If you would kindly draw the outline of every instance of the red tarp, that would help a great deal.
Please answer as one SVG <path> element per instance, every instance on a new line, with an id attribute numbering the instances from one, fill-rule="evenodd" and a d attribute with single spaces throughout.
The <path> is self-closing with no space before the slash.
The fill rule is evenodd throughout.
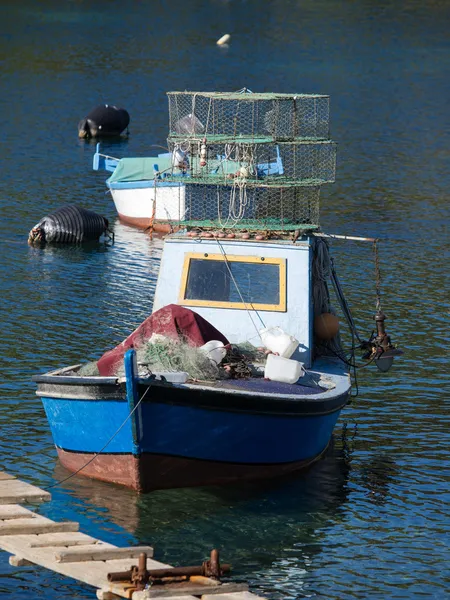
<path id="1" fill-rule="evenodd" d="M 199 347 L 209 341 L 214 340 L 222 341 L 225 345 L 230 342 L 214 327 L 202 317 L 196 313 L 179 305 L 170 304 L 157 311 L 145 320 L 135 331 L 116 347 L 108 351 L 97 361 L 100 376 L 110 376 L 114 374 L 118 365 L 123 359 L 125 352 L 131 348 L 138 348 L 143 344 L 155 333 L 174 339 L 186 340 L 190 345 Z"/>

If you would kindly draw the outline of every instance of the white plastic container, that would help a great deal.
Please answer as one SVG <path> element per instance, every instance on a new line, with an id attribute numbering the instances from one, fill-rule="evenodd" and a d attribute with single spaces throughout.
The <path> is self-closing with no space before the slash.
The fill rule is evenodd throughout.
<path id="1" fill-rule="evenodd" d="M 156 376 L 156 380 L 162 380 L 163 378 L 167 381 L 171 383 L 185 383 L 188 379 L 190 375 L 186 372 L 155 372 L 152 374 Z"/>
<path id="2" fill-rule="evenodd" d="M 227 350 L 224 346 L 223 342 L 216 340 L 212 340 L 200 347 L 201 352 L 202 350 L 210 360 L 217 365 L 221 363 L 226 354 Z"/>
<path id="3" fill-rule="evenodd" d="M 263 343 L 269 351 L 276 353 L 285 358 L 290 358 L 299 345 L 299 341 L 294 337 L 286 333 L 279 326 L 266 329 L 261 329 L 259 332 Z"/>
<path id="4" fill-rule="evenodd" d="M 265 366 L 264 377 L 270 380 L 279 382 L 292 384 L 296 383 L 299 378 L 303 376 L 303 364 L 298 361 L 293 360 L 271 354 L 269 354 Z"/>

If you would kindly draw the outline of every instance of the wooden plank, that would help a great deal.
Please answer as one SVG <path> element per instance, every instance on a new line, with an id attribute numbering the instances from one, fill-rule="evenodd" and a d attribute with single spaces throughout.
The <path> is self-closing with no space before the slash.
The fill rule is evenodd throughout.
<path id="1" fill-rule="evenodd" d="M 97 599 L 100 600 L 117 600 L 121 598 L 121 597 L 109 591 L 103 591 L 105 590 L 98 589 L 96 592 Z"/>
<path id="2" fill-rule="evenodd" d="M 99 588 L 96 592 L 97 599 L 100 600 L 117 600 L 121 598 L 121 597 L 109 591 L 104 591 L 100 589 Z"/>
<path id="3" fill-rule="evenodd" d="M 219 596 L 206 594 L 201 596 L 201 600 L 267 600 L 248 591 L 244 591 L 242 592 L 236 592 L 232 593 L 232 592 L 220 594 Z"/>
<path id="4" fill-rule="evenodd" d="M 18 556 L 10 556 L 9 559 L 9 565 L 19 567 L 24 566 L 30 566 L 34 564 L 26 559 L 22 558 Z"/>
<path id="5" fill-rule="evenodd" d="M 166 590 L 163 586 L 154 586 L 145 591 L 147 595 L 142 597 L 142 600 L 157 598 L 165 598 L 176 595 L 187 595 L 202 596 L 206 591 L 208 595 L 216 595 L 226 593 L 248 591 L 248 584 L 232 583 L 219 583 L 215 586 L 194 585 L 184 584 L 174 585 L 171 590 L 168 585 Z M 133 594 L 133 598 L 135 599 L 135 594 Z"/>
<path id="6" fill-rule="evenodd" d="M 141 553 L 146 553 L 148 557 L 153 557 L 153 548 L 148 546 L 127 547 L 123 548 L 116 547 L 102 543 L 92 547 L 87 547 L 75 548 L 70 550 L 58 552 L 55 556 L 56 562 L 74 562 L 97 561 L 102 561 L 127 558 L 134 558 L 138 559 Z"/>
<path id="7" fill-rule="evenodd" d="M 63 522 L 59 523 L 53 522 L 44 522 L 33 519 L 26 519 L 27 523 L 19 522 L 23 520 L 18 518 L 15 522 L 11 521 L 4 521 L 0 523 L 0 536 L 8 536 L 22 534 L 35 534 L 44 533 L 67 532 L 75 532 L 79 530 L 79 524 L 75 522 Z"/>
<path id="8" fill-rule="evenodd" d="M 197 575 L 199 576 L 190 576 L 188 581 L 192 584 L 198 584 L 206 586 L 217 586 L 218 583 L 217 580 L 203 576 Z"/>
<path id="9" fill-rule="evenodd" d="M 177 595 L 165 596 L 165 600 L 199 600 L 198 596 L 187 595 L 183 594 L 184 595 Z M 131 600 L 148 600 L 148 596 L 146 595 L 146 591 L 142 592 L 135 592 L 129 597 L 133 599 Z"/>
<path id="10" fill-rule="evenodd" d="M 165 589 L 150 589 L 143 592 L 135 592 L 135 588 L 129 584 L 110 583 L 106 580 L 109 572 L 126 571 L 137 564 L 137 559 L 142 552 L 146 552 L 148 556 L 153 556 L 152 547 L 120 548 L 79 532 L 79 524 L 72 522 L 58 523 L 19 506 L 21 502 L 50 500 L 51 496 L 48 492 L 20 481 L 13 477 L 0 471 L 0 547 L 14 555 L 9 559 L 12 565 L 19 566 L 32 564 L 39 565 L 60 574 L 93 586 L 98 589 L 98 597 L 102 600 L 115 600 L 119 598 L 149 600 L 153 598 L 163 598 L 167 600 L 197 600 L 201 596 L 222 596 L 222 600 L 227 593 L 230 597 L 226 600 L 258 600 L 253 596 L 239 596 L 239 592 L 249 589 L 245 584 L 221 584 L 200 582 L 201 578 L 195 583 L 170 586 Z M 147 568 L 161 568 L 171 566 L 147 558 Z"/>
<path id="11" fill-rule="evenodd" d="M 51 494 L 32 485 L 16 479 L 9 480 L 4 480 L 0 481 L 0 504 L 19 504 L 29 502 L 38 502 L 49 501 L 51 498 Z"/>
<path id="12" fill-rule="evenodd" d="M 49 501 L 51 497 L 46 497 L 43 493 L 39 494 L 38 493 L 34 494 L 29 493 L 21 496 L 16 494 L 12 495 L 0 495 L 0 505 L 23 503 L 37 503 Z"/>
<path id="13" fill-rule="evenodd" d="M 100 543 L 99 540 L 81 532 L 63 532 L 57 533 L 42 534 L 38 535 L 35 541 L 31 541 L 27 544 L 29 548 L 62 547 L 67 547 L 89 545 Z"/>
<path id="14" fill-rule="evenodd" d="M 17 491 L 17 493 L 21 494 L 25 491 L 31 491 L 49 495 L 49 493 L 31 484 L 22 481 L 15 478 L 12 479 L 0 480 L 0 493 L 7 492 L 12 492 Z"/>
<path id="15" fill-rule="evenodd" d="M 19 505 L 13 504 L 7 504 L 9 505 L 0 506 L 0 520 L 8 520 L 22 518 L 34 518 L 35 514 L 30 510 L 23 507 Z"/>
<path id="16" fill-rule="evenodd" d="M 33 535 L 23 535 L 19 536 L 0 536 L 0 547 L 9 552 L 62 575 L 79 581 L 100 589 L 108 585 L 107 576 L 108 572 L 123 571 L 128 570 L 137 563 L 136 559 L 126 559 L 107 561 L 84 562 L 72 563 L 57 563 L 54 558 L 55 548 L 50 547 L 30 548 L 28 544 L 38 536 Z M 160 568 L 169 566 L 150 559 L 148 559 L 148 568 Z M 131 598 L 131 592 L 129 593 L 123 587 L 116 592 L 116 590 L 111 590 L 123 598 Z"/>

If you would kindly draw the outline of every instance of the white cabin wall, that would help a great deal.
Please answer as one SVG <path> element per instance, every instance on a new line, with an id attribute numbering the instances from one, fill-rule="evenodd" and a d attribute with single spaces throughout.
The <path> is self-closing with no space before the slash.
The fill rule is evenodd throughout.
<path id="1" fill-rule="evenodd" d="M 295 243 L 267 243 L 233 240 L 220 240 L 220 244 L 227 255 L 260 256 L 286 259 L 287 301 L 287 312 L 257 310 L 266 328 L 278 326 L 298 339 L 300 343 L 299 353 L 291 357 L 302 361 L 309 367 L 311 362 L 312 318 L 311 285 L 311 250 L 308 240 Z M 186 253 L 198 253 L 221 254 L 218 241 L 209 239 L 200 239 L 196 240 L 174 236 L 165 241 L 153 307 L 153 312 L 171 303 L 179 304 L 179 299 L 184 259 Z M 263 325 L 255 311 L 251 311 L 252 320 L 245 309 L 218 308 L 189 306 L 188 308 L 201 315 L 225 335 L 233 343 L 248 341 L 257 347 L 262 344 L 257 332 Z"/>

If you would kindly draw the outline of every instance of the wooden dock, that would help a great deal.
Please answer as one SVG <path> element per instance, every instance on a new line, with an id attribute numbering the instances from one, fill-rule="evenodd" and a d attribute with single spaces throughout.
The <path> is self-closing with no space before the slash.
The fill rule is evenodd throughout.
<path id="1" fill-rule="evenodd" d="M 162 598 L 176 600 L 264 600 L 249 592 L 247 584 L 233 583 L 222 583 L 207 577 L 192 577 L 190 581 L 173 584 L 151 586 L 142 591 L 137 591 L 134 585 L 120 581 L 112 583 L 107 580 L 108 573 L 126 571 L 137 565 L 139 555 L 144 552 L 147 556 L 147 569 L 171 568 L 170 566 L 153 560 L 153 548 L 146 546 L 121 548 L 102 541 L 79 531 L 79 524 L 75 522 L 55 522 L 36 513 L 20 504 L 50 501 L 52 497 L 49 493 L 34 486 L 21 481 L 12 475 L 0 471 L 0 548 L 13 555 L 8 559 L 12 566 L 38 565 L 94 587 L 99 600 L 118 600 L 123 597 L 132 600 L 149 600 L 153 598 Z"/>

